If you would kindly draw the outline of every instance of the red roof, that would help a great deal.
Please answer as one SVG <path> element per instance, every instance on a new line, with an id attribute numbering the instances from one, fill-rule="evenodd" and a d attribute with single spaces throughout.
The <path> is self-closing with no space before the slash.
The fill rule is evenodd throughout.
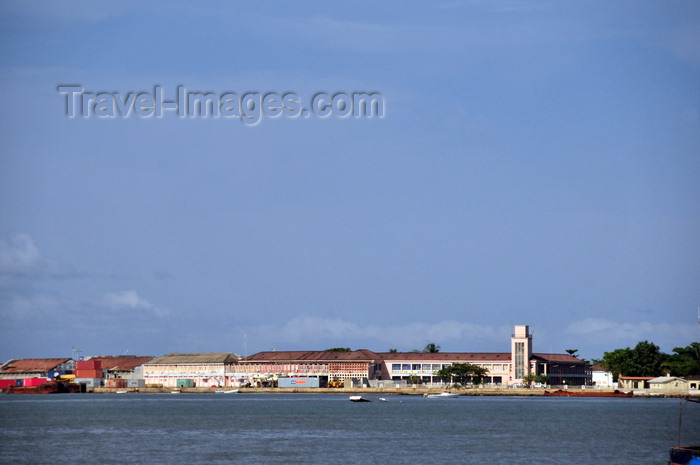
<path id="1" fill-rule="evenodd" d="M 100 360 L 102 369 L 106 369 L 110 371 L 132 371 L 137 367 L 145 363 L 154 358 L 153 356 L 99 356 L 95 357 L 91 357 L 90 360 Z"/>
<path id="2" fill-rule="evenodd" d="M 369 350 L 362 349 L 353 351 L 276 351 L 260 352 L 250 356 L 239 362 L 296 361 L 312 362 L 316 361 L 331 362 L 336 360 L 348 362 L 355 361 L 364 361 L 371 362 L 380 358 L 377 354 Z"/>
<path id="3" fill-rule="evenodd" d="M 58 366 L 71 360 L 70 358 L 50 358 L 48 359 L 28 359 L 12 360 L 3 365 L 0 372 L 5 373 L 25 373 L 29 372 L 46 373 L 54 369 Z"/>

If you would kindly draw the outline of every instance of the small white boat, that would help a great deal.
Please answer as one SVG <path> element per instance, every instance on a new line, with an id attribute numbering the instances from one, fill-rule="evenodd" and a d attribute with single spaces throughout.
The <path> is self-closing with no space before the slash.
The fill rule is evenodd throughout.
<path id="1" fill-rule="evenodd" d="M 118 390 L 114 392 L 117 394 L 125 394 L 129 391 L 125 390 Z"/>
<path id="2" fill-rule="evenodd" d="M 353 402 L 371 402 L 370 400 L 360 395 L 354 395 L 349 397 L 349 400 Z"/>
<path id="3" fill-rule="evenodd" d="M 224 394 L 238 393 L 238 389 L 233 389 L 235 390 L 216 390 L 215 393 Z"/>
<path id="4" fill-rule="evenodd" d="M 460 395 L 456 393 L 445 392 L 438 394 L 430 394 L 428 393 L 424 394 L 425 399 L 426 398 L 458 398 L 459 396 Z"/>
<path id="5" fill-rule="evenodd" d="M 170 391 L 170 394 L 179 394 L 182 392 L 179 390 L 174 390 Z"/>
<path id="6" fill-rule="evenodd" d="M 379 401 L 383 402 L 387 402 L 389 401 L 385 398 L 382 397 L 378 399 Z"/>

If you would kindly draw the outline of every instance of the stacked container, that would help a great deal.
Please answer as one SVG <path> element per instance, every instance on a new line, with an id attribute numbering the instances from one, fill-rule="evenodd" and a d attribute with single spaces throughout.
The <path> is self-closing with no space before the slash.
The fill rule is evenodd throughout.
<path id="1" fill-rule="evenodd" d="M 74 372 L 75 376 L 75 382 L 78 383 L 84 384 L 88 387 L 93 388 L 102 386 L 103 380 L 103 372 L 101 366 L 101 360 L 97 359 L 92 359 L 88 360 L 75 362 L 75 368 Z"/>
<path id="2" fill-rule="evenodd" d="M 90 359 L 92 360 L 80 361 L 75 362 L 75 374 L 76 378 L 91 378 L 89 379 L 103 378 L 103 374 L 101 366 L 101 361 L 97 359 Z"/>

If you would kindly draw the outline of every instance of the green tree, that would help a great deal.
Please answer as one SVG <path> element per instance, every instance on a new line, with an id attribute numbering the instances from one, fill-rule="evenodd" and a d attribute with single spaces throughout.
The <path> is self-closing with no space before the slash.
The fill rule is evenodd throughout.
<path id="1" fill-rule="evenodd" d="M 423 350 L 424 353 L 438 353 L 440 350 L 440 346 L 439 346 L 434 343 L 428 343 Z"/>
<path id="2" fill-rule="evenodd" d="M 413 375 L 409 375 L 408 379 L 408 383 L 411 384 L 420 384 L 422 383 L 422 379 L 420 376 L 411 374 Z"/>
<path id="3" fill-rule="evenodd" d="M 577 355 L 578 349 L 566 349 L 565 351 L 570 355 L 577 358 L 579 357 Z"/>
<path id="4" fill-rule="evenodd" d="M 604 353 L 602 363 L 605 368 L 612 372 L 615 381 L 621 376 L 657 376 L 661 375 L 662 369 L 662 364 L 667 360 L 668 355 L 661 352 L 658 346 L 648 341 L 641 341 L 633 348 L 617 349 L 611 352 Z"/>
<path id="5" fill-rule="evenodd" d="M 350 352 L 351 350 L 351 348 L 335 347 L 337 348 L 332 348 L 326 349 L 326 351 L 337 352 Z"/>
<path id="6" fill-rule="evenodd" d="M 390 350 L 389 348 L 389 353 L 398 353 L 398 350 L 395 348 L 391 348 Z"/>
<path id="7" fill-rule="evenodd" d="M 686 347 L 678 347 L 673 349 L 674 354 L 669 355 L 667 359 L 662 364 L 662 370 L 670 372 L 674 376 L 685 377 L 693 375 L 700 375 L 700 343 L 694 342 Z"/>
<path id="8" fill-rule="evenodd" d="M 467 363 L 455 363 L 455 364 L 448 366 L 436 371 L 435 375 L 444 382 L 452 382 L 464 385 L 470 382 L 477 384 L 481 383 L 488 372 L 488 370 L 480 366 Z"/>
<path id="9" fill-rule="evenodd" d="M 525 386 L 530 387 L 533 382 L 535 382 L 536 375 L 533 373 L 529 373 L 522 378 L 522 382 Z"/>
<path id="10" fill-rule="evenodd" d="M 662 373 L 661 365 L 668 358 L 667 354 L 661 352 L 658 346 L 648 341 L 640 341 L 632 351 L 632 360 L 634 373 L 629 376 L 660 376 Z"/>
<path id="11" fill-rule="evenodd" d="M 525 385 L 529 387 L 534 383 L 549 384 L 549 376 L 541 374 L 536 376 L 533 372 L 529 374 L 522 378 L 522 380 Z"/>

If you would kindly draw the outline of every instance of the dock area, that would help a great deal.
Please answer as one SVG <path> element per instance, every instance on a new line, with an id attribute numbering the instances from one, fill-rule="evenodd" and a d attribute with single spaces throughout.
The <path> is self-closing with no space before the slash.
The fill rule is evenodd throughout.
<path id="1" fill-rule="evenodd" d="M 446 390 L 432 387 L 428 388 L 419 387 L 393 388 L 279 388 L 239 388 L 237 394 L 229 393 L 228 395 L 263 394 L 293 394 L 297 393 L 308 394 L 378 394 L 423 396 L 425 394 L 438 394 Z M 545 396 L 545 392 L 552 389 L 536 388 L 468 388 L 458 389 L 450 388 L 449 392 L 457 393 L 461 396 L 528 396 L 532 397 Z M 105 387 L 96 387 L 89 391 L 95 393 L 171 393 L 176 391 L 183 394 L 200 393 L 214 393 L 227 389 L 223 388 L 202 387 L 186 388 L 149 387 L 126 389 L 121 389 Z M 647 392 L 635 392 L 633 397 L 673 397 L 682 398 L 687 396 L 672 392 L 650 394 Z M 593 389 L 569 389 L 573 397 L 584 397 Z M 613 390 L 594 390 L 600 393 L 613 393 Z"/>

